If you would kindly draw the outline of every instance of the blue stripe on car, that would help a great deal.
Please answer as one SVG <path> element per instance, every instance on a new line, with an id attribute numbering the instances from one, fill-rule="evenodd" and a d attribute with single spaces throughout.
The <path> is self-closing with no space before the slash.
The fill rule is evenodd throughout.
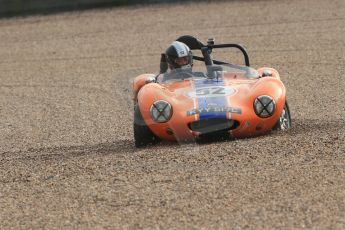
<path id="1" fill-rule="evenodd" d="M 198 110 L 201 111 L 204 109 L 209 107 L 209 105 L 215 105 L 218 107 L 227 107 L 227 103 L 226 96 L 217 96 L 207 95 L 209 96 L 202 95 L 198 95 L 198 88 L 199 90 L 206 87 L 222 86 L 226 86 L 225 85 L 224 81 L 220 79 L 218 80 L 206 79 L 208 80 L 198 80 L 194 81 L 196 93 L 196 95 L 198 103 Z M 226 118 L 227 113 L 225 112 L 202 112 L 198 115 L 200 116 L 200 120 L 204 119 L 213 118 Z"/>

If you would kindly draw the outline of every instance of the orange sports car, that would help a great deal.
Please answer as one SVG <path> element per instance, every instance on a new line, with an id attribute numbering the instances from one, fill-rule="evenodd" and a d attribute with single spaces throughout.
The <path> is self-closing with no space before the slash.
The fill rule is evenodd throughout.
<path id="1" fill-rule="evenodd" d="M 175 40 L 186 45 L 191 50 L 201 53 L 200 57 L 192 55 L 193 60 L 199 61 L 199 66 L 194 65 L 189 68 L 184 68 L 168 70 L 166 63 L 162 60 L 160 74 L 143 74 L 136 77 L 133 82 L 134 104 L 134 135 L 136 147 L 141 147 L 164 140 L 183 142 L 193 141 L 201 139 L 217 138 L 221 139 L 230 137 L 237 138 L 261 135 L 273 130 L 285 130 L 291 128 L 291 120 L 289 108 L 286 99 L 286 89 L 280 78 L 279 74 L 275 69 L 266 67 L 257 69 L 251 68 L 248 55 L 244 47 L 238 44 L 215 44 L 214 39 L 209 39 L 205 45 L 197 39 L 189 35 L 185 35 Z M 237 65 L 212 58 L 212 51 L 227 48 L 238 48 L 244 56 L 245 65 Z"/>

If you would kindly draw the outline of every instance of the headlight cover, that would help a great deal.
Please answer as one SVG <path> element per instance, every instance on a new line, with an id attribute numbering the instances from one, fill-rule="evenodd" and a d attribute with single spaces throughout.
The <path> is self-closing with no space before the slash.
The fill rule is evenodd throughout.
<path id="1" fill-rule="evenodd" d="M 266 118 L 272 116 L 276 108 L 276 104 L 273 98 L 267 95 L 264 95 L 257 97 L 254 102 L 254 110 L 257 115 L 262 118 Z"/>
<path id="2" fill-rule="evenodd" d="M 154 121 L 157 122 L 161 123 L 166 122 L 171 119 L 172 113 L 172 105 L 167 102 L 163 100 L 158 100 L 153 103 L 150 109 L 151 116 Z"/>

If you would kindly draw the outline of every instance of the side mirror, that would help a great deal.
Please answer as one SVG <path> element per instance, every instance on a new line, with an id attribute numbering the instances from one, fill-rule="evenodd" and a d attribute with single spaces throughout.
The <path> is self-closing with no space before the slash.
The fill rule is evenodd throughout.
<path id="1" fill-rule="evenodd" d="M 273 75 L 271 70 L 267 69 L 265 69 L 262 74 L 262 77 L 271 77 Z"/>
<path id="2" fill-rule="evenodd" d="M 155 77 L 148 77 L 147 79 L 146 77 L 145 84 L 153 83 L 156 82 L 156 81 Z"/>

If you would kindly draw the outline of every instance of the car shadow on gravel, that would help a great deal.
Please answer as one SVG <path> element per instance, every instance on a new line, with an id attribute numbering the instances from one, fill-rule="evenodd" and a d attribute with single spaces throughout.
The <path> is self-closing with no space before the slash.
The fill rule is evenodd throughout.
<path id="1" fill-rule="evenodd" d="M 133 154 L 144 149 L 162 148 L 166 148 L 189 145 L 192 144 L 203 145 L 233 141 L 242 139 L 233 138 L 222 135 L 214 135 L 212 136 L 203 137 L 194 142 L 176 142 L 162 141 L 156 145 L 152 145 L 142 148 L 136 148 L 134 144 L 134 139 L 130 139 L 116 140 L 112 142 L 108 142 L 95 144 L 91 144 L 67 146 L 46 147 L 40 148 L 29 148 L 24 150 L 13 152 L 9 151 L 0 153 L 3 156 L 21 158 L 41 158 L 45 159 L 59 157 L 71 158 L 89 155 Z M 284 136 L 288 138 L 289 136 L 293 137 L 297 135 L 308 135 L 315 132 L 324 133 L 327 135 L 334 134 L 334 135 L 345 134 L 344 128 L 345 126 L 345 121 L 339 119 L 339 120 L 324 121 L 315 119 L 294 119 L 292 128 L 286 131 L 273 131 L 267 134 L 261 136 L 261 137 L 268 136 L 275 136 L 280 137 Z M 258 137 L 254 137 L 242 138 L 245 139 L 252 139 Z"/>
<path id="2" fill-rule="evenodd" d="M 117 141 L 96 144 L 92 144 L 65 146 L 46 147 L 38 148 L 30 148 L 23 150 L 13 152 L 9 151 L 0 153 L 3 157 L 12 158 L 38 159 L 45 160 L 57 158 L 71 158 L 84 156 L 91 155 L 100 155 L 123 154 L 128 154 L 133 153 L 137 150 L 135 149 L 133 140 L 115 140 Z"/>

